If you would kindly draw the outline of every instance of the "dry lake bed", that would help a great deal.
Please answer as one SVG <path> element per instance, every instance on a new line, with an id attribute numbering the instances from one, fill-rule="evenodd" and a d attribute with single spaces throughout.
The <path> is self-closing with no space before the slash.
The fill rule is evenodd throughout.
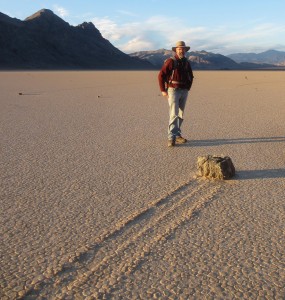
<path id="1" fill-rule="evenodd" d="M 167 148 L 168 101 L 160 95 L 156 72 L 98 71 L 79 72 L 0 72 L 0 136 L 1 140 L 0 225 L 1 234 L 0 259 L 0 299 L 9 299 L 285 299 L 285 91 L 285 71 L 196 71 L 193 87 L 189 95 L 182 130 L 189 142 L 171 149 Z M 227 181 L 203 179 L 196 176 L 196 157 L 208 154 L 230 156 L 236 168 L 236 177 Z"/>

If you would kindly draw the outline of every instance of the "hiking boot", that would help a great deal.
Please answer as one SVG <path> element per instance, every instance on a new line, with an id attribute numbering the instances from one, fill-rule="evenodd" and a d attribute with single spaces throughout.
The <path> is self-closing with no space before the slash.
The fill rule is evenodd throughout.
<path id="1" fill-rule="evenodd" d="M 170 139 L 169 141 L 168 139 L 168 145 L 167 143 L 168 147 L 174 147 L 175 145 L 175 140 L 174 139 Z"/>
<path id="2" fill-rule="evenodd" d="M 179 144 L 183 144 L 187 142 L 187 139 L 186 139 L 181 136 L 177 136 L 176 139 L 176 143 Z"/>

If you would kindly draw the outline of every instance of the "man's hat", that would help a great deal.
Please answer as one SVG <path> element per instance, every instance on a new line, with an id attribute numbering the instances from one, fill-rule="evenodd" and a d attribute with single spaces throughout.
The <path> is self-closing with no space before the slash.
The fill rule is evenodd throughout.
<path id="1" fill-rule="evenodd" d="M 177 42 L 175 47 L 172 47 L 172 51 L 173 51 L 175 52 L 177 47 L 178 49 L 179 47 L 181 48 L 185 48 L 186 53 L 190 48 L 189 46 L 186 46 L 184 41 L 179 41 Z"/>

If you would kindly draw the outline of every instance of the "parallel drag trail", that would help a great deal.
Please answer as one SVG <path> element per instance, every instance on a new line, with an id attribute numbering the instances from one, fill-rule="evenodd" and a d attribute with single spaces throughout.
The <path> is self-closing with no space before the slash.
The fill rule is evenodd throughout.
<path id="1" fill-rule="evenodd" d="M 179 187 L 168 195 L 162 198 L 154 200 L 143 210 L 136 212 L 127 218 L 117 223 L 113 231 L 108 231 L 99 237 L 100 240 L 92 246 L 86 251 L 82 253 L 72 262 L 65 265 L 61 271 L 56 274 L 50 279 L 39 283 L 37 287 L 32 289 L 24 296 L 30 299 L 34 298 L 38 299 L 48 297 L 55 297 L 59 295 L 61 299 L 66 299 L 73 296 L 80 298 L 88 287 L 89 293 L 99 298 L 106 296 L 123 280 L 123 278 L 135 270 L 147 257 L 159 243 L 163 243 L 175 230 L 185 222 L 188 221 L 209 202 L 210 202 L 219 189 L 219 184 L 214 184 L 207 182 L 190 182 Z"/>

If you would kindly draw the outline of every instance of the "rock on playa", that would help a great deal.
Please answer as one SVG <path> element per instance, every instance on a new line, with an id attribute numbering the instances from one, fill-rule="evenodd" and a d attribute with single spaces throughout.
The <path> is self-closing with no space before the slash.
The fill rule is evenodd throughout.
<path id="1" fill-rule="evenodd" d="M 229 179 L 235 175 L 235 168 L 230 157 L 226 156 L 216 156 L 209 155 L 205 156 L 202 156 L 198 157 L 197 162 L 197 168 L 199 172 L 199 176 L 216 179 Z"/>

